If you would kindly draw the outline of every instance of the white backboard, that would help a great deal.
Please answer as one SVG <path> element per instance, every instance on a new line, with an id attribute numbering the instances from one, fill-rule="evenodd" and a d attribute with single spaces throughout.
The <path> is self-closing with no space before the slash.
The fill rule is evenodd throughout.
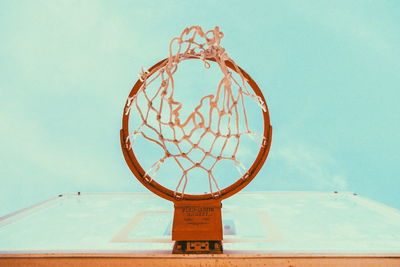
<path id="1" fill-rule="evenodd" d="M 224 254 L 258 253 L 273 255 L 333 255 L 337 256 L 356 255 L 366 256 L 371 255 L 389 255 L 400 257 L 400 212 L 386 206 L 351 193 L 293 192 L 243 192 L 223 201 L 224 247 Z M 67 194 L 4 217 L 0 217 L 0 255 L 47 253 L 113 253 L 146 254 L 170 254 L 172 249 L 171 232 L 171 223 L 173 212 L 173 204 L 150 193 L 116 193 L 84 194 Z"/>

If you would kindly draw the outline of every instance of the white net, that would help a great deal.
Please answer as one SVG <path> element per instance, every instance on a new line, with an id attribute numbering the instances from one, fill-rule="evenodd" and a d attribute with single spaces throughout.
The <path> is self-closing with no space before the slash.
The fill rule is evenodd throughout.
<path id="1" fill-rule="evenodd" d="M 220 177 L 216 177 L 216 167 L 222 162 L 230 162 L 238 172 L 238 179 L 246 179 L 248 167 L 238 157 L 241 146 L 248 146 L 243 140 L 244 136 L 251 138 L 258 148 L 265 143 L 264 137 L 257 132 L 250 129 L 250 120 L 254 119 L 254 125 L 263 124 L 256 109 L 266 112 L 266 106 L 260 97 L 247 89 L 247 81 L 235 62 L 231 59 L 220 44 L 223 34 L 218 28 L 205 32 L 197 25 L 184 30 L 180 36 L 171 40 L 169 51 L 169 57 L 165 64 L 151 72 L 142 69 L 139 79 L 144 83 L 133 97 L 128 98 L 125 114 L 130 114 L 130 127 L 133 128 L 126 140 L 135 154 L 141 153 L 150 155 L 139 155 L 138 158 L 147 158 L 141 163 L 146 171 L 145 178 L 147 182 L 151 183 L 153 179 L 158 179 L 157 175 L 161 167 L 170 168 L 170 173 L 163 174 L 168 176 L 168 184 L 174 192 L 176 198 L 182 197 L 187 191 L 188 185 L 192 179 L 195 185 L 200 180 L 206 183 L 207 190 L 201 190 L 212 194 L 217 197 L 221 194 L 221 190 L 226 184 L 223 170 L 219 172 Z M 178 68 L 185 60 L 200 59 L 206 70 L 213 64 L 217 65 L 222 76 L 217 83 L 217 88 L 196 99 L 191 92 L 192 88 L 178 88 L 178 83 L 175 79 Z M 182 102 L 178 101 L 178 90 L 183 90 L 188 93 Z M 233 67 L 233 73 L 227 65 L 228 61 Z M 154 151 L 147 148 L 151 145 L 155 145 Z M 196 93 L 206 91 L 195 88 Z M 249 119 L 249 104 L 252 111 Z M 258 154 L 255 149 L 252 155 Z"/>

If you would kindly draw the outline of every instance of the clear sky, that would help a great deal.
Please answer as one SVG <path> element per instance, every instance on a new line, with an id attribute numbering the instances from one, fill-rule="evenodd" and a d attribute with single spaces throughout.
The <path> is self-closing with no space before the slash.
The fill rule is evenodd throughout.
<path id="1" fill-rule="evenodd" d="M 273 190 L 350 191 L 400 209 L 400 105 L 400 1 L 142 1 L 88 1 L 1 1 L 0 10 L 0 216 L 65 192 L 128 192 L 145 190 L 133 177 L 123 159 L 119 143 L 119 133 L 122 110 L 127 96 L 142 66 L 149 67 L 168 55 L 168 41 L 188 26 L 197 25 L 209 30 L 218 25 L 225 34 L 222 44 L 234 60 L 256 80 L 267 99 L 274 131 L 270 155 L 264 168 L 246 190 Z"/>

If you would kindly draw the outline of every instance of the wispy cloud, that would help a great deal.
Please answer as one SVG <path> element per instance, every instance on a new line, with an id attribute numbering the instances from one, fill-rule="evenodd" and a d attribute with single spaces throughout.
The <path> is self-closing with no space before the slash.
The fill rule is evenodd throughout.
<path id="1" fill-rule="evenodd" d="M 342 190 L 346 190 L 348 186 L 347 178 L 343 170 L 342 171 L 335 159 L 329 152 L 312 145 L 303 143 L 290 143 L 288 144 L 281 144 L 275 150 L 274 156 L 275 160 L 280 161 L 285 171 L 287 171 L 296 176 L 295 179 L 309 185 L 311 189 L 324 190 L 329 190 L 333 189 Z"/>

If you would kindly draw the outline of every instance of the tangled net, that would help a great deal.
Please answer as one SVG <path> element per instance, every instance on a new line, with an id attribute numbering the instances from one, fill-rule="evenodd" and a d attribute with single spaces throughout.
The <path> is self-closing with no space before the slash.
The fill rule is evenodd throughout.
<path id="1" fill-rule="evenodd" d="M 242 179 L 246 179 L 248 175 L 246 167 L 237 158 L 237 154 L 240 144 L 240 140 L 243 135 L 256 136 L 263 138 L 261 145 L 265 145 L 265 138 L 249 129 L 248 117 L 245 105 L 244 96 L 248 96 L 255 101 L 265 113 L 267 107 L 260 97 L 248 91 L 246 87 L 246 80 L 240 69 L 228 55 L 220 44 L 223 34 L 218 27 L 204 33 L 199 25 L 184 29 L 180 36 L 171 40 L 169 48 L 169 57 L 165 64 L 151 72 L 142 69 L 139 80 L 143 83 L 136 95 L 128 98 L 125 113 L 129 114 L 134 108 L 137 113 L 140 123 L 129 135 L 126 140 L 127 147 L 131 150 L 137 137 L 140 136 L 161 148 L 165 152 L 145 173 L 145 179 L 149 184 L 166 159 L 172 158 L 182 172 L 174 192 L 175 198 L 183 198 L 188 181 L 188 173 L 194 169 L 199 168 L 207 173 L 209 191 L 217 199 L 221 194 L 221 189 L 213 173 L 216 164 L 222 160 L 229 160 L 233 162 Z M 184 120 L 180 114 L 183 104 L 175 99 L 175 90 L 174 75 L 182 61 L 195 58 L 200 59 L 204 64 L 205 68 L 210 68 L 209 60 L 216 61 L 223 75 L 214 94 L 203 96 L 190 114 Z M 231 155 L 225 155 L 229 140 L 235 142 Z M 203 155 L 200 160 L 194 159 L 190 154 L 195 150 L 199 150 Z M 236 79 L 227 66 L 227 62 L 231 63 L 240 78 Z M 153 92 L 148 89 L 151 84 L 155 84 L 159 81 L 158 87 Z M 213 163 L 209 167 L 204 164 L 206 158 L 212 159 Z M 164 134 L 166 126 L 173 134 L 169 137 Z M 222 145 L 217 148 L 216 143 L 218 139 Z M 185 165 L 182 161 L 188 161 L 189 165 Z M 207 139 L 205 135 L 213 137 Z M 235 92 L 232 87 L 237 87 Z"/>

